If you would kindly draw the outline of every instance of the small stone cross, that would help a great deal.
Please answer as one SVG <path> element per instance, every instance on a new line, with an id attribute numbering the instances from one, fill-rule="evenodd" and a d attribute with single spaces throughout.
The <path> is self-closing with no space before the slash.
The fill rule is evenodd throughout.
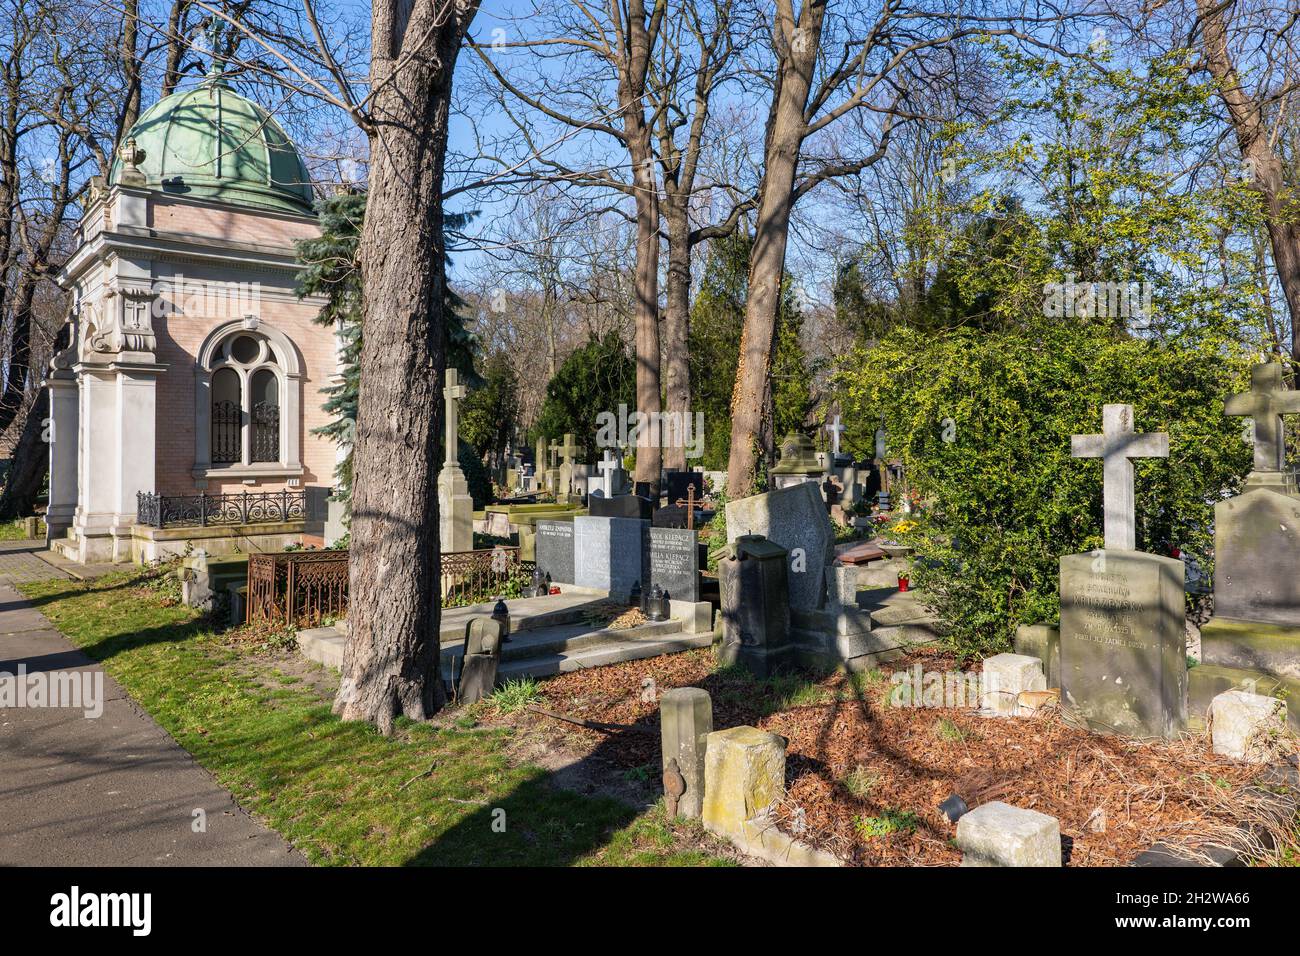
<path id="1" fill-rule="evenodd" d="M 832 424 L 826 426 L 826 430 L 832 433 L 832 451 L 833 455 L 840 455 L 840 439 L 842 432 L 847 429 L 841 422 L 840 416 L 838 414 L 834 419 Z"/>
<path id="2" fill-rule="evenodd" d="M 446 405 L 445 426 L 445 465 L 458 465 L 458 402 L 467 395 L 466 387 L 459 383 L 457 370 L 449 367 L 445 373 L 445 386 L 443 393 Z"/>
<path id="3" fill-rule="evenodd" d="M 1078 458 L 1103 458 L 1104 537 L 1106 549 L 1135 551 L 1134 484 L 1132 459 L 1140 457 L 1169 457 L 1168 435 L 1164 433 L 1139 434 L 1133 431 L 1133 410 L 1130 404 L 1106 404 L 1103 410 L 1103 433 L 1099 435 L 1072 435 L 1072 456 Z"/>
<path id="4" fill-rule="evenodd" d="M 574 434 L 570 433 L 566 433 L 564 437 L 564 443 L 557 448 L 558 452 L 563 455 L 566 463 L 572 463 L 575 456 L 583 452 L 583 448 L 575 444 Z"/>
<path id="5" fill-rule="evenodd" d="M 1281 415 L 1287 413 L 1300 413 L 1300 392 L 1287 390 L 1283 385 L 1281 364 L 1267 363 L 1253 366 L 1251 376 L 1251 388 L 1249 392 L 1232 396 L 1225 401 L 1225 413 L 1230 416 L 1246 417 L 1253 419 L 1254 449 L 1254 472 L 1275 473 L 1283 470 L 1285 461 L 1285 428 Z"/>

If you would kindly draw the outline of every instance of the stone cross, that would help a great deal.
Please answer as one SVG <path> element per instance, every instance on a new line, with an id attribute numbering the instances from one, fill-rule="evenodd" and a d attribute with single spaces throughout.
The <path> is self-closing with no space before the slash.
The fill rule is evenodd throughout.
<path id="1" fill-rule="evenodd" d="M 466 387 L 458 383 L 458 371 L 452 367 L 445 370 L 445 387 L 443 391 L 446 404 L 445 425 L 445 466 L 458 466 L 458 402 L 467 395 Z"/>
<path id="2" fill-rule="evenodd" d="M 564 443 L 556 449 L 563 456 L 566 463 L 572 464 L 575 456 L 583 452 L 582 447 L 575 444 L 574 435 L 571 433 L 566 433 L 564 437 Z"/>
<path id="3" fill-rule="evenodd" d="M 1099 435 L 1072 435 L 1072 456 L 1078 458 L 1103 458 L 1104 540 L 1106 549 L 1135 551 L 1134 482 L 1132 459 L 1140 457 L 1168 457 L 1169 449 L 1168 435 L 1164 433 L 1139 434 L 1133 431 L 1133 410 L 1130 404 L 1106 404 L 1103 410 L 1103 433 Z"/>
<path id="4" fill-rule="evenodd" d="M 613 481 L 615 472 L 621 469 L 621 461 L 613 457 L 611 450 L 606 449 L 601 460 L 598 464 L 598 468 L 602 473 L 604 481 L 605 493 L 611 497 L 615 494 Z"/>
<path id="5" fill-rule="evenodd" d="M 1251 390 L 1247 393 L 1231 396 L 1225 402 L 1226 415 L 1252 418 L 1254 427 L 1254 472 L 1275 473 L 1283 470 L 1285 459 L 1285 428 L 1281 415 L 1287 413 L 1300 413 L 1300 392 L 1287 390 L 1282 383 L 1282 367 L 1278 362 L 1253 365 L 1251 376 Z"/>
<path id="6" fill-rule="evenodd" d="M 826 430 L 832 433 L 832 451 L 833 455 L 840 455 L 840 439 L 842 432 L 847 429 L 842 423 L 838 414 L 834 419 L 831 425 L 826 426 Z"/>

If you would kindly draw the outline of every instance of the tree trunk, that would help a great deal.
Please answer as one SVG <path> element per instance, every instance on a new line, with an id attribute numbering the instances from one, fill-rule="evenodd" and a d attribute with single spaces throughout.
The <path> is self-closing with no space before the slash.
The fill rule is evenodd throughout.
<path id="1" fill-rule="evenodd" d="M 1258 104 L 1244 90 L 1228 45 L 1226 6 L 1216 0 L 1196 0 L 1203 21 L 1202 36 L 1206 64 L 1217 85 L 1235 135 L 1241 155 L 1249 171 L 1251 185 L 1263 200 L 1274 263 L 1291 319 L 1290 350 L 1292 364 L 1300 365 L 1300 230 L 1296 225 L 1297 205 L 1286 183 L 1282 163 L 1270 142 L 1266 124 Z"/>
<path id="2" fill-rule="evenodd" d="M 637 245 L 634 278 L 634 317 L 636 364 L 636 402 L 639 415 L 657 418 L 661 407 L 659 312 L 658 307 L 659 205 L 650 128 L 645 117 L 646 79 L 651 51 L 651 38 L 663 16 L 662 3 L 656 3 L 649 23 L 643 0 L 629 0 L 627 11 L 627 48 L 620 62 L 618 92 L 625 138 L 631 162 L 635 200 Z M 648 483 L 658 490 L 662 467 L 662 438 L 657 428 L 644 428 L 638 434 L 634 480 Z"/>
<path id="3" fill-rule="evenodd" d="M 141 99 L 141 87 L 140 64 L 137 53 L 139 25 L 139 0 L 125 0 L 123 11 L 123 32 L 121 54 L 121 61 L 126 90 L 118 129 L 124 131 L 129 130 L 139 118 Z"/>
<path id="4" fill-rule="evenodd" d="M 43 488 L 49 460 L 47 440 L 45 436 L 45 425 L 49 412 L 48 389 L 40 388 L 30 405 L 11 458 L 11 467 L 0 500 L 0 520 L 12 520 L 33 514 L 36 502 Z"/>
<path id="5" fill-rule="evenodd" d="M 174 0 L 169 16 L 166 40 L 166 48 L 167 52 L 161 89 L 161 95 L 165 97 L 174 92 L 179 83 L 181 75 L 181 60 L 186 49 L 185 36 L 185 20 L 189 0 Z"/>
<path id="6" fill-rule="evenodd" d="M 439 673 L 440 567 L 436 453 L 441 429 L 445 315 L 442 186 L 453 68 L 462 38 L 477 9 L 477 0 L 457 0 L 448 10 L 439 0 L 377 0 L 372 10 L 372 86 L 377 92 L 372 111 L 370 189 L 360 246 L 363 328 L 351 534 L 349 633 L 340 688 L 333 709 L 345 719 L 367 719 L 388 735 L 398 714 L 422 721 L 441 706 L 445 697 Z"/>
<path id="7" fill-rule="evenodd" d="M 775 31 L 779 57 L 777 83 L 770 112 L 765 147 L 765 167 L 749 269 L 748 294 L 731 408 L 732 426 L 727 485 L 728 495 L 734 499 L 753 493 L 770 375 L 796 174 L 802 142 L 807 130 L 805 114 L 825 11 L 825 0 L 806 0 L 796 26 L 790 0 L 779 0 Z"/>
<path id="8" fill-rule="evenodd" d="M 666 408 L 669 414 L 677 419 L 679 427 L 677 438 L 684 439 L 690 418 L 690 380 L 688 347 L 690 296 L 690 226 L 687 212 L 678 196 L 678 201 L 669 200 L 665 202 L 668 246 L 667 288 L 664 327 L 665 388 Z M 664 450 L 664 468 L 682 470 L 686 468 L 685 446 L 682 441 L 676 441 Z"/>

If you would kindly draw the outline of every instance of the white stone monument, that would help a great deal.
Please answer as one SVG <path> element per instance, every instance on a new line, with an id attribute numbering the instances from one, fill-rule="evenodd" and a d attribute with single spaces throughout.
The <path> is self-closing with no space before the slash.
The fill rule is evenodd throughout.
<path id="1" fill-rule="evenodd" d="M 458 402 L 467 395 L 465 386 L 458 383 L 458 372 L 454 369 L 446 369 L 444 395 L 446 407 L 445 418 L 445 458 L 438 480 L 440 527 L 440 549 L 442 553 L 473 551 L 473 502 L 468 490 L 466 478 L 458 462 Z"/>

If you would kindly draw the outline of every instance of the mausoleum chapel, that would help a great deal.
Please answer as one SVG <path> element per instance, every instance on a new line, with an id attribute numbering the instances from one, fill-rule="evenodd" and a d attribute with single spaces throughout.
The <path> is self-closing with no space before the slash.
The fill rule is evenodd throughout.
<path id="1" fill-rule="evenodd" d="M 47 377 L 51 403 L 49 539 L 64 555 L 80 562 L 150 560 L 193 546 L 215 553 L 271 549 L 317 539 L 336 458 L 335 445 L 312 431 L 327 421 L 320 393 L 338 373 L 335 332 L 314 322 L 322 301 L 297 294 L 294 241 L 318 235 L 310 177 L 298 150 L 266 110 L 237 94 L 215 69 L 202 83 L 159 100 L 131 129 L 107 179 L 86 206 L 77 248 L 58 277 L 72 299 L 66 348 L 55 356 Z"/>

